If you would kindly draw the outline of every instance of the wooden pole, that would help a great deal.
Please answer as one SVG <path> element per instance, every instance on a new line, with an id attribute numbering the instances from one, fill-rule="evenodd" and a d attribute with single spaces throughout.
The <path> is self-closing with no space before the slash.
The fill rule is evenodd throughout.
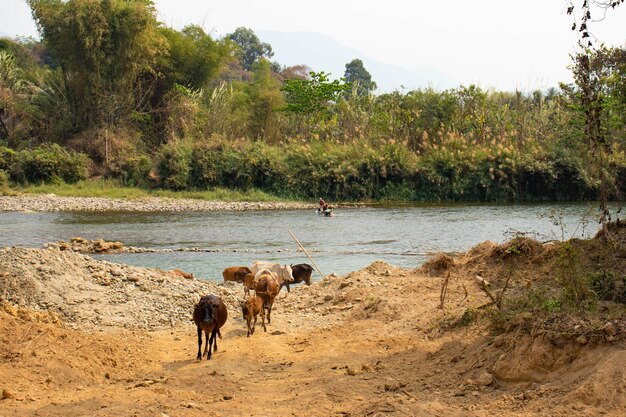
<path id="1" fill-rule="evenodd" d="M 289 233 L 294 240 L 303 251 L 311 262 L 312 262 L 315 267 L 317 271 L 322 277 L 323 279 L 326 276 L 322 273 L 317 265 L 310 256 L 306 250 L 290 230 L 288 230 Z"/>

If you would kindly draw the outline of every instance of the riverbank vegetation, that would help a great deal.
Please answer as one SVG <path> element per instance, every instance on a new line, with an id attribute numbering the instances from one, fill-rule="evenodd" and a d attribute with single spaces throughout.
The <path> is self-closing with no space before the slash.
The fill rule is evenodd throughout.
<path id="1" fill-rule="evenodd" d="M 216 198 L 272 198 L 309 199 L 321 196 L 344 201 L 504 201 L 579 200 L 620 197 L 626 186 L 626 51 L 622 48 L 599 48 L 573 60 L 574 83 L 534 92 L 486 90 L 473 84 L 439 92 L 431 88 L 375 94 L 376 84 L 358 58 L 346 64 L 345 79 L 331 79 L 331 75 L 313 71 L 304 65 L 287 68 L 272 60 L 272 48 L 245 27 L 217 40 L 195 25 L 177 31 L 158 22 L 151 2 L 114 0 L 109 2 L 33 0 L 29 2 L 43 39 L 0 39 L 0 188 L 19 187 L 35 192 L 47 190 L 33 185 L 75 183 L 96 177 L 144 192 L 215 193 Z M 589 142 L 603 144 L 590 154 Z"/>
<path id="2" fill-rule="evenodd" d="M 445 293 L 448 282 L 461 279 L 473 280 L 473 284 L 483 292 L 488 301 L 478 308 L 472 307 L 464 311 L 462 315 L 450 315 L 442 319 L 444 326 L 459 327 L 469 326 L 482 319 L 486 318 L 495 334 L 519 332 L 524 334 L 547 335 L 557 344 L 560 340 L 577 338 L 578 343 L 585 344 L 592 339 L 614 341 L 626 317 L 626 278 L 623 254 L 626 240 L 626 226 L 623 222 L 617 221 L 609 224 L 592 238 L 586 239 L 571 238 L 542 243 L 527 236 L 519 235 L 501 245 L 487 241 L 454 258 L 442 253 L 430 259 L 418 270 L 431 276 L 447 277 L 443 282 L 441 308 L 445 309 Z"/>
<path id="3" fill-rule="evenodd" d="M 85 179 L 72 184 L 63 183 L 43 183 L 36 185 L 29 185 L 21 187 L 19 191 L 23 193 L 34 194 L 52 194 L 62 197 L 95 197 L 119 199 L 144 199 L 149 197 L 166 198 L 179 198 L 212 201 L 235 202 L 283 202 L 288 200 L 254 189 L 245 191 L 222 188 L 214 188 L 210 190 L 198 191 L 175 191 L 164 189 L 148 189 L 140 187 L 133 187 L 121 185 L 117 180 L 95 179 Z"/>

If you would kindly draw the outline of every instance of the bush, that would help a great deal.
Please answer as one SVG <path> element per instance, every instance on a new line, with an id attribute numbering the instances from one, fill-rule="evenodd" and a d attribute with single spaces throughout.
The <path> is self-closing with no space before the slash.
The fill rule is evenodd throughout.
<path id="1" fill-rule="evenodd" d="M 599 300 L 616 302 L 621 303 L 626 303 L 626 275 L 621 274 L 610 271 L 601 271 L 590 275 L 590 282 L 591 288 L 597 296 Z"/>
<path id="2" fill-rule="evenodd" d="M 190 174 L 191 170 L 190 165 L 192 153 L 192 147 L 188 142 L 180 141 L 174 141 L 162 146 L 159 152 L 157 168 L 161 181 L 163 187 L 173 190 L 184 190 L 188 188 L 190 184 Z"/>
<path id="3" fill-rule="evenodd" d="M 9 175 L 4 170 L 0 170 L 0 193 L 2 193 L 9 188 Z"/>
<path id="4" fill-rule="evenodd" d="M 193 187 L 199 189 L 207 189 L 208 187 L 220 185 L 218 171 L 217 167 L 221 152 L 219 148 L 206 145 L 201 145 L 194 148 L 192 152 L 190 171 L 190 182 Z"/>
<path id="5" fill-rule="evenodd" d="M 16 161 L 17 159 L 17 153 L 12 150 L 8 148 L 4 147 L 0 147 L 0 170 L 6 171 L 8 172 Z"/>
<path id="6" fill-rule="evenodd" d="M 123 185 L 132 186 L 139 186 L 146 185 L 149 174 L 152 168 L 152 162 L 148 156 L 144 155 L 123 156 L 109 166 L 108 177 L 118 179 Z"/>
<path id="7" fill-rule="evenodd" d="M 24 150 L 19 152 L 15 161 L 11 167 L 11 176 L 16 182 L 34 184 L 59 182 L 63 181 L 71 184 L 87 178 L 88 174 L 88 170 L 89 158 L 84 154 L 65 149 L 55 143 L 50 145 L 42 145 L 32 150 Z"/>

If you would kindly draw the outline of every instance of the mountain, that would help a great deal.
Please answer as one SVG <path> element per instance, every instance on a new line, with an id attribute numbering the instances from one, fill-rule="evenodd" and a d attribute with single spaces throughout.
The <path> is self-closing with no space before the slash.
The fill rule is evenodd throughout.
<path id="1" fill-rule="evenodd" d="M 323 34 L 312 32 L 280 32 L 261 30 L 254 30 L 258 37 L 264 42 L 271 44 L 274 54 L 273 59 L 283 65 L 289 66 L 303 64 L 309 66 L 316 72 L 323 71 L 332 74 L 332 78 L 338 78 L 343 76 L 345 71 L 345 64 L 356 58 L 360 58 L 378 86 L 378 92 L 389 92 L 403 87 L 409 90 L 418 88 L 431 87 L 441 90 L 458 86 L 458 82 L 437 69 L 426 65 L 415 68 L 405 68 L 397 65 L 386 63 L 371 57 L 358 50 L 346 46 Z"/>

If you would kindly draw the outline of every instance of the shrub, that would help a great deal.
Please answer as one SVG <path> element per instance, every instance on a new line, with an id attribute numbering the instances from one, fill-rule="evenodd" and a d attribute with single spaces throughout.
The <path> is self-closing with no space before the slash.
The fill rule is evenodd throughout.
<path id="1" fill-rule="evenodd" d="M 8 189 L 9 187 L 9 175 L 4 170 L 0 170 L 0 192 L 4 192 L 3 191 Z"/>
<path id="2" fill-rule="evenodd" d="M 152 162 L 148 156 L 144 155 L 123 156 L 109 166 L 109 171 L 107 174 L 108 177 L 118 179 L 123 184 L 129 186 L 138 186 L 145 185 L 151 169 L 152 169 Z"/>
<path id="3" fill-rule="evenodd" d="M 590 284 L 591 288 L 597 296 L 599 300 L 616 302 L 621 303 L 626 303 L 626 275 L 621 274 L 610 271 L 601 271 L 590 275 Z"/>
<path id="4" fill-rule="evenodd" d="M 548 311 L 549 312 L 558 312 L 562 309 L 562 304 L 560 300 L 553 298 L 551 298 L 544 301 L 543 306 L 544 310 Z"/>
<path id="5" fill-rule="evenodd" d="M 32 150 L 23 150 L 18 153 L 16 162 L 12 166 L 11 171 L 11 175 L 17 182 L 34 184 L 60 182 L 73 183 L 87 178 L 89 159 L 85 154 L 79 153 L 63 148 L 56 144 L 44 145 Z"/>
<path id="6" fill-rule="evenodd" d="M 163 187 L 173 190 L 184 190 L 188 188 L 190 180 L 190 165 L 192 153 L 192 147 L 188 142 L 180 141 L 174 141 L 162 146 L 159 152 L 157 168 L 161 181 Z"/>
<path id="7" fill-rule="evenodd" d="M 221 152 L 219 148 L 217 147 L 205 145 L 200 145 L 193 148 L 190 164 L 190 183 L 194 188 L 201 189 L 206 189 L 211 186 L 220 186 L 217 166 Z"/>
<path id="8" fill-rule="evenodd" d="M 0 170 L 6 171 L 8 172 L 16 161 L 17 159 L 17 154 L 12 150 L 8 148 L 4 147 L 0 147 Z"/>

